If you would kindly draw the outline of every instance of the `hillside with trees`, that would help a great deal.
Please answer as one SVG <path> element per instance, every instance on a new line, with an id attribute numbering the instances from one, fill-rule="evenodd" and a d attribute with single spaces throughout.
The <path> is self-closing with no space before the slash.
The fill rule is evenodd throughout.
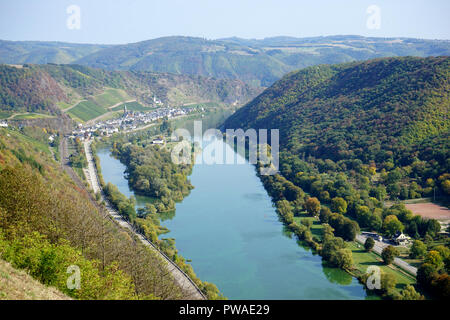
<path id="1" fill-rule="evenodd" d="M 239 79 L 253 86 L 269 86 L 288 72 L 313 65 L 340 63 L 389 56 L 434 56 L 450 54 L 450 42 L 443 40 L 429 40 L 406 38 L 373 38 L 358 36 L 340 36 L 314 37 L 309 38 L 277 37 L 261 39 L 251 39 L 231 38 L 212 40 L 201 38 L 176 36 L 159 38 L 135 43 L 120 45 L 99 45 L 50 42 L 26 42 L 0 41 L 0 63 L 19 64 L 73 63 L 110 70 L 123 70 L 146 71 L 190 75 L 228 79 Z"/>
<path id="2" fill-rule="evenodd" d="M 298 69 L 318 64 L 340 63 L 379 57 L 412 55 L 413 56 L 450 55 L 450 43 L 446 41 L 423 40 L 402 38 L 398 39 L 368 38 L 357 36 L 331 36 L 329 37 L 303 38 L 277 37 L 260 40 L 250 40 L 235 38 L 208 40 L 202 38 L 184 37 L 168 37 L 155 39 L 132 44 L 114 46 L 98 51 L 76 61 L 76 63 L 113 70 L 141 70 L 196 75 L 219 78 L 239 79 L 254 86 L 269 86 L 288 72 Z"/>
<path id="3" fill-rule="evenodd" d="M 109 47 L 108 45 L 79 44 L 60 42 L 34 41 L 12 41 L 0 40 L 0 62 L 7 64 L 27 64 L 65 63 L 63 64 L 72 63 L 78 59 L 102 49 Z"/>
<path id="4" fill-rule="evenodd" d="M 53 159 L 47 143 L 35 138 L 38 134 L 27 134 L 33 130 L 43 132 L 40 128 L 26 127 L 22 129 L 0 129 L 0 188 L 2 192 L 0 199 L 0 258 L 10 263 L 12 267 L 25 271 L 42 284 L 55 288 L 67 296 L 76 299 L 178 299 L 190 298 L 175 282 L 165 264 L 154 251 L 143 245 L 140 240 L 114 223 L 101 206 L 94 201 L 86 190 L 79 188 Z M 72 266 L 77 266 L 81 273 L 81 288 L 67 287 L 68 272 Z"/>
<path id="5" fill-rule="evenodd" d="M 238 80 L 215 79 L 192 76 L 145 72 L 123 71 L 118 72 L 95 69 L 79 65 L 57 65 L 53 64 L 39 65 L 26 65 L 18 66 L 0 65 L 0 111 L 9 114 L 20 112 L 32 112 L 57 115 L 61 113 L 61 109 L 68 108 L 80 100 L 87 100 L 101 107 L 96 96 L 103 94 L 111 88 L 121 90 L 145 106 L 155 106 L 154 98 L 172 106 L 177 106 L 188 103 L 198 103 L 209 102 L 242 105 L 258 94 L 261 90 L 252 88 Z"/>
<path id="6" fill-rule="evenodd" d="M 449 57 L 425 58 L 407 58 L 380 59 L 348 64 L 315 66 L 289 74 L 251 102 L 239 110 L 226 121 L 224 128 L 279 128 L 283 162 L 281 170 L 286 176 L 301 182 L 300 172 L 307 173 L 312 166 L 319 173 L 337 174 L 344 173 L 379 200 L 381 193 L 387 193 L 393 199 L 415 198 L 430 194 L 432 185 L 439 187 L 442 194 L 449 194 L 447 186 L 449 135 L 449 83 L 450 61 Z"/>
<path id="7" fill-rule="evenodd" d="M 403 232 L 413 238 L 426 244 L 417 278 L 419 285 L 438 297 L 448 298 L 450 284 L 448 240 L 441 233 L 439 221 L 415 215 L 398 200 L 435 196 L 447 203 L 450 197 L 449 126 L 449 89 L 450 57 L 416 58 L 407 57 L 379 59 L 336 65 L 324 65 L 307 68 L 287 75 L 234 114 L 224 123 L 223 128 L 280 129 L 280 171 L 272 176 L 261 176 L 264 185 L 276 204 L 278 211 L 287 225 L 303 240 L 323 254 L 325 243 L 315 239 L 293 220 L 303 210 L 332 227 L 336 236 L 352 242 L 360 229 L 377 232 L 387 237 Z M 332 259 L 325 254 L 324 259 Z"/>

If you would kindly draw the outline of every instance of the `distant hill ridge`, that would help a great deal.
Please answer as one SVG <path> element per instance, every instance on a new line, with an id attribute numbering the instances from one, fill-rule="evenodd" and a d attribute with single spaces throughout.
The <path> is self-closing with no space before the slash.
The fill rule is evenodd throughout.
<path id="1" fill-rule="evenodd" d="M 336 36 L 299 38 L 289 37 L 276 37 L 261 39 L 252 39 L 230 38 L 211 40 L 201 38 L 176 36 L 159 38 L 130 44 L 115 45 L 70 44 L 54 42 L 22 42 L 0 41 L 0 62 L 12 64 L 35 63 L 74 63 L 111 70 L 139 70 L 232 79 L 239 79 L 254 86 L 269 86 L 288 72 L 313 65 L 338 63 L 392 56 L 431 56 L 450 55 L 450 40 L 428 40 L 405 38 L 371 38 L 353 35 L 343 36 Z"/>
<path id="2" fill-rule="evenodd" d="M 168 74 L 139 71 L 106 71 L 79 65 L 58 65 L 54 64 L 36 65 L 25 64 L 21 66 L 0 65 L 0 118 L 5 118 L 15 113 L 26 112 L 34 112 L 48 114 L 61 114 L 61 109 L 66 109 L 80 101 L 88 100 L 97 105 L 99 101 L 94 97 L 100 94 L 108 93 L 109 88 L 125 91 L 122 95 L 123 99 L 117 102 L 135 99 L 146 106 L 153 106 L 155 97 L 166 105 L 177 106 L 188 103 L 194 103 L 213 102 L 218 104 L 241 105 L 249 101 L 261 91 L 251 87 L 240 80 L 207 78 L 198 76 Z M 99 105 L 96 107 L 105 109 L 106 105 Z M 115 97 L 109 97 L 109 100 L 113 101 Z"/>

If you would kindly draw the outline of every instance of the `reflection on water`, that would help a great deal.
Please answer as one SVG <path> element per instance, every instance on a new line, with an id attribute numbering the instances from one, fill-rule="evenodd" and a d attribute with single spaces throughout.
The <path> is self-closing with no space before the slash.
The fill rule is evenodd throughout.
<path id="1" fill-rule="evenodd" d="M 171 210 L 171 211 L 164 212 L 162 213 L 158 213 L 158 215 L 161 221 L 163 221 L 170 220 L 174 218 L 176 214 L 176 212 L 175 210 Z"/>
<path id="2" fill-rule="evenodd" d="M 325 262 L 323 262 L 322 265 L 324 274 L 330 282 L 342 285 L 347 286 L 351 284 L 353 280 L 353 277 L 349 274 L 343 270 L 336 268 L 331 267 Z"/>

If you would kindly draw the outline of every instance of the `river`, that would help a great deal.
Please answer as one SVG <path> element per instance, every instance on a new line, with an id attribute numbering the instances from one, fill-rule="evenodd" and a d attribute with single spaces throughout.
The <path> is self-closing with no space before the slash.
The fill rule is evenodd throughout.
<path id="1" fill-rule="evenodd" d="M 342 270 L 325 267 L 320 256 L 312 254 L 310 250 L 299 245 L 293 236 L 286 232 L 284 226 L 279 220 L 271 201 L 258 177 L 253 166 L 246 162 L 242 165 L 210 165 L 195 163 L 190 179 L 195 188 L 184 200 L 176 205 L 176 214 L 161 223 L 171 231 L 161 237 L 176 239 L 176 246 L 182 256 L 190 260 L 194 270 L 200 279 L 216 284 L 221 292 L 230 299 L 366 299 L 366 292 L 358 281 Z M 105 182 L 110 182 L 118 186 L 119 190 L 128 197 L 135 194 L 130 189 L 124 175 L 125 166 L 118 160 L 112 157 L 108 149 L 99 149 L 98 153 Z M 137 195 L 137 206 L 144 206 L 150 199 Z M 228 151 L 234 152 L 229 146 L 225 145 Z M 221 140 L 214 143 L 224 144 Z"/>

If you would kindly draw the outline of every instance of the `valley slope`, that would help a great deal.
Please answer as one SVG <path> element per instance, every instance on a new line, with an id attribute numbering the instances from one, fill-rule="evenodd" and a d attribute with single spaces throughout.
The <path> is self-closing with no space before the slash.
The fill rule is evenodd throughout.
<path id="1" fill-rule="evenodd" d="M 373 38 L 348 35 L 304 38 L 278 37 L 259 39 L 251 39 L 231 38 L 212 40 L 201 38 L 176 36 L 159 38 L 135 43 L 120 45 L 99 45 L 44 42 L 24 42 L 0 41 L 0 62 L 11 64 L 38 63 L 74 63 L 111 70 L 134 70 L 193 75 L 218 78 L 239 79 L 253 86 L 269 86 L 288 72 L 313 65 L 339 63 L 389 56 L 434 56 L 450 54 L 450 42 L 445 40 L 429 40 L 405 38 Z"/>
<path id="2" fill-rule="evenodd" d="M 360 230 L 375 232 L 390 240 L 382 245 L 393 244 L 396 235 L 405 234 L 415 241 L 413 246 L 425 247 L 423 254 L 416 255 L 413 250 L 403 246 L 394 255 L 402 254 L 402 259 L 416 259 L 418 288 L 436 297 L 448 299 L 450 262 L 448 226 L 428 217 L 413 214 L 401 200 L 427 201 L 434 200 L 448 206 L 450 198 L 450 123 L 448 116 L 450 106 L 449 93 L 450 57 L 423 58 L 408 57 L 379 59 L 335 65 L 319 65 L 288 74 L 226 120 L 223 129 L 280 129 L 280 172 L 271 176 L 261 175 L 261 179 L 276 205 L 278 213 L 289 229 L 321 254 L 323 258 L 334 265 L 348 269 L 363 282 L 367 266 L 355 266 L 354 261 L 365 254 L 354 242 L 346 244 L 329 236 L 334 235 L 353 242 Z M 315 219 L 324 232 L 312 234 L 311 225 L 306 219 Z M 390 288 L 379 291 L 383 296 L 396 299 L 402 298 Z M 441 264 L 431 263 L 431 256 L 437 256 Z M 386 265 L 391 263 L 382 255 Z M 374 261 L 379 258 L 366 256 Z"/>
<path id="3" fill-rule="evenodd" d="M 67 110 L 81 102 L 85 105 L 89 114 L 72 113 L 82 120 L 88 120 L 107 112 L 109 108 L 120 102 L 132 99 L 147 107 L 156 107 L 155 99 L 160 100 L 164 105 L 178 106 L 190 103 L 212 102 L 220 104 L 242 105 L 261 91 L 250 87 L 241 81 L 235 80 L 204 78 L 197 76 L 162 74 L 147 72 L 122 71 L 118 72 L 100 70 L 78 65 L 30 65 L 18 66 L 0 65 L 0 113 L 3 118 L 7 118 L 16 113 L 37 113 L 55 115 L 61 115 L 61 109 Z"/>

